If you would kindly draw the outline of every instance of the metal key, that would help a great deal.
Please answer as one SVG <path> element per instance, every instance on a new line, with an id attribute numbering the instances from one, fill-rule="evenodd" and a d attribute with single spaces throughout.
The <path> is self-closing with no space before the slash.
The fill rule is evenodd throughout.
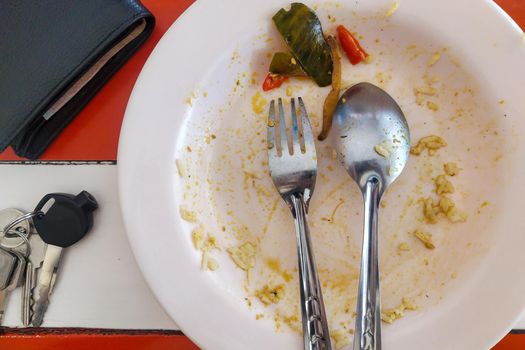
<path id="1" fill-rule="evenodd" d="M 31 324 L 32 312 L 32 306 L 33 302 L 32 293 L 35 287 L 37 270 L 41 267 L 44 260 L 46 248 L 47 245 L 38 234 L 33 234 L 28 238 L 31 246 L 31 252 L 27 259 L 27 263 L 22 294 L 22 324 L 27 327 Z"/>
<path id="2" fill-rule="evenodd" d="M 27 302 L 27 308 L 29 308 L 29 298 L 27 301 L 24 296 L 29 296 L 31 293 L 26 292 L 26 288 L 31 288 L 30 284 L 25 285 L 26 278 L 27 274 L 31 274 L 32 269 L 25 269 L 29 263 L 27 260 L 30 248 L 25 244 L 21 238 L 14 234 L 14 231 L 25 235 L 30 240 L 28 241 L 35 240 L 31 238 L 32 226 L 30 219 L 25 220 L 19 223 L 7 234 L 3 232 L 5 228 L 19 218 L 25 215 L 26 213 L 20 210 L 13 208 L 6 209 L 0 210 L 0 243 L 6 247 L 13 247 L 8 249 L 8 250 L 18 255 L 18 258 L 23 264 L 17 285 L 18 287 L 23 286 L 22 303 L 22 313 L 21 317 L 22 321 L 25 326 L 29 326 L 29 313 L 26 318 L 28 320 L 24 322 L 24 309 Z M 43 258 L 43 250 L 42 252 L 42 260 Z"/>
<path id="3" fill-rule="evenodd" d="M 19 286 L 23 276 L 26 263 L 25 256 L 18 252 L 0 248 L 0 263 L 1 269 L 0 276 L 1 274 L 0 287 L 0 325 L 2 322 L 3 316 L 5 312 L 7 295 Z"/>
<path id="4" fill-rule="evenodd" d="M 42 199 L 35 209 L 35 212 L 42 211 L 44 207 L 48 208 L 42 216 L 38 216 L 33 219 L 36 230 L 42 239 L 47 245 L 43 262 L 38 279 L 38 285 L 32 292 L 33 297 L 38 294 L 34 299 L 32 325 L 37 327 L 41 325 L 46 311 L 49 304 L 49 298 L 56 280 L 56 275 L 62 253 L 62 249 L 70 246 L 82 239 L 91 228 L 93 224 L 93 211 L 97 209 L 98 205 L 94 197 L 84 190 L 76 196 L 65 194 L 48 194 Z"/>
<path id="5" fill-rule="evenodd" d="M 13 281 L 13 277 L 17 277 L 16 274 L 18 268 L 18 258 L 16 254 L 4 248 L 0 248 L 0 325 L 2 322 L 3 317 L 4 319 L 4 314 L 7 296 L 14 288 L 12 288 Z M 18 284 L 18 278 L 15 282 Z"/>

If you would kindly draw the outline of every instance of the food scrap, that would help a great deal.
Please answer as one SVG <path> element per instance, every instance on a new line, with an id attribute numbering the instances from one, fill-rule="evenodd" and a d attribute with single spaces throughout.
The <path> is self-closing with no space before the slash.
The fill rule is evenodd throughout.
<path id="1" fill-rule="evenodd" d="M 450 222 L 454 223 L 463 222 L 467 220 L 467 215 L 459 210 L 457 208 L 454 202 L 449 198 L 442 195 L 437 202 L 434 202 L 432 198 L 429 197 L 423 200 L 423 214 L 425 219 L 427 223 L 433 224 L 437 222 L 438 216 L 439 214 L 443 214 Z"/>
<path id="2" fill-rule="evenodd" d="M 397 1 L 393 3 L 388 11 L 385 16 L 387 18 L 391 17 L 398 9 L 400 4 L 399 3 L 398 1 Z"/>
<path id="3" fill-rule="evenodd" d="M 207 261 L 207 267 L 210 271 L 214 271 L 218 269 L 219 266 L 216 260 L 212 258 L 208 258 Z"/>
<path id="4" fill-rule="evenodd" d="M 286 87 L 286 96 L 289 97 L 293 97 L 294 93 L 294 87 L 290 85 Z"/>
<path id="5" fill-rule="evenodd" d="M 207 269 L 213 271 L 217 270 L 219 266 L 216 260 L 210 257 L 208 253 L 214 249 L 219 249 L 217 245 L 215 237 L 211 235 L 207 235 L 206 239 L 202 245 L 201 249 L 202 253 L 201 260 L 201 267 L 204 271 Z"/>
<path id="6" fill-rule="evenodd" d="M 427 96 L 434 96 L 437 94 L 437 90 L 435 88 L 428 84 L 429 85 L 414 88 L 414 93 L 416 97 L 416 102 L 418 105 L 422 105 L 425 100 Z"/>
<path id="7" fill-rule="evenodd" d="M 265 259 L 265 261 L 266 266 L 275 273 L 281 276 L 285 282 L 287 282 L 291 281 L 293 277 L 291 273 L 287 271 L 282 269 L 281 264 L 279 260 L 274 258 L 269 258 Z"/>
<path id="8" fill-rule="evenodd" d="M 395 309 L 385 310 L 381 312 L 381 320 L 384 322 L 391 324 L 396 320 L 400 318 L 404 315 L 402 310 L 401 310 L 397 308 Z"/>
<path id="9" fill-rule="evenodd" d="M 289 78 L 272 73 L 268 73 L 263 83 L 263 91 L 268 91 L 279 87 Z"/>
<path id="10" fill-rule="evenodd" d="M 186 104 L 187 104 L 191 107 L 192 107 L 194 102 L 197 98 L 197 95 L 195 91 L 192 91 L 191 95 L 186 99 Z"/>
<path id="11" fill-rule="evenodd" d="M 333 340 L 335 349 L 338 350 L 350 344 L 350 340 L 347 333 L 344 329 L 340 329 L 330 332 L 330 335 Z"/>
<path id="12" fill-rule="evenodd" d="M 284 39 L 291 52 L 291 55 L 300 65 L 292 65 L 294 68 L 300 66 L 302 70 L 316 82 L 318 86 L 322 87 L 330 85 L 332 81 L 333 62 L 330 48 L 325 40 L 320 21 L 314 12 L 304 4 L 300 3 L 291 3 L 290 10 L 280 9 L 272 18 L 277 29 Z"/>
<path id="13" fill-rule="evenodd" d="M 214 249 L 219 249 L 217 245 L 217 242 L 215 236 L 208 234 L 205 241 L 203 246 L 202 249 L 208 251 Z"/>
<path id="14" fill-rule="evenodd" d="M 277 313 L 276 317 L 281 317 L 283 322 L 294 331 L 298 333 L 302 333 L 302 327 L 300 319 L 297 313 L 292 314 L 288 316 L 283 315 L 279 315 L 279 313 Z"/>
<path id="15" fill-rule="evenodd" d="M 438 204 L 441 211 L 441 212 L 445 213 L 445 214 L 450 212 L 455 206 L 455 203 L 448 197 L 443 196 L 439 199 L 439 203 Z"/>
<path id="16" fill-rule="evenodd" d="M 436 151 L 443 147 L 448 146 L 444 139 L 438 136 L 434 135 L 430 135 L 420 139 L 416 145 L 416 146 L 411 147 L 410 153 L 413 155 L 419 155 L 426 149 L 430 156 L 434 155 Z"/>
<path id="17" fill-rule="evenodd" d="M 318 137 L 319 140 L 324 140 L 328 135 L 331 128 L 333 116 L 339 97 L 341 86 L 341 55 L 335 39 L 333 36 L 328 36 L 327 41 L 331 50 L 333 61 L 332 88 L 324 101 L 322 130 Z"/>
<path id="18" fill-rule="evenodd" d="M 435 224 L 437 221 L 437 216 L 439 212 L 434 204 L 433 200 L 430 197 L 423 200 L 423 213 L 425 218 L 428 223 Z"/>
<path id="19" fill-rule="evenodd" d="M 351 32 L 342 25 L 337 26 L 337 31 L 340 43 L 348 58 L 352 65 L 356 65 L 367 58 L 368 54 L 361 46 L 358 40 L 353 36 Z"/>
<path id="20" fill-rule="evenodd" d="M 204 239 L 204 231 L 202 227 L 203 226 L 198 226 L 192 230 L 192 241 L 195 249 L 199 250 L 203 247 Z"/>
<path id="21" fill-rule="evenodd" d="M 438 52 L 435 52 L 429 60 L 427 64 L 430 67 L 434 65 L 440 60 L 441 56 L 442 55 Z"/>
<path id="22" fill-rule="evenodd" d="M 413 311 L 418 309 L 418 306 L 415 304 L 409 299 L 404 297 L 402 300 L 401 304 L 397 307 L 393 309 L 382 311 L 381 316 L 382 321 L 390 324 L 394 321 L 404 316 L 404 312 L 405 310 L 409 310 Z"/>
<path id="23" fill-rule="evenodd" d="M 454 193 L 454 187 L 450 181 L 444 176 L 446 175 L 438 175 L 435 180 L 435 184 L 436 188 L 435 189 L 436 193 L 439 195 L 450 193 Z"/>
<path id="24" fill-rule="evenodd" d="M 458 209 L 454 206 L 450 208 L 448 212 L 446 212 L 446 217 L 453 223 L 465 222 L 467 219 L 467 214 L 458 210 Z"/>
<path id="25" fill-rule="evenodd" d="M 439 106 L 434 102 L 430 101 L 427 101 L 427 105 L 428 109 L 432 110 L 433 111 L 437 111 L 439 110 Z"/>
<path id="26" fill-rule="evenodd" d="M 181 159 L 176 159 L 175 164 L 176 164 L 177 172 L 179 176 L 179 177 L 183 178 L 186 176 L 186 172 L 183 164 Z"/>
<path id="27" fill-rule="evenodd" d="M 402 304 L 404 308 L 404 310 L 407 310 L 414 311 L 418 309 L 418 307 L 414 302 L 407 298 L 402 298 Z"/>
<path id="28" fill-rule="evenodd" d="M 385 158 L 389 158 L 392 152 L 391 151 L 391 144 L 387 141 L 386 140 L 379 143 L 374 146 L 374 151 L 381 156 Z"/>
<path id="29" fill-rule="evenodd" d="M 261 92 L 256 92 L 252 97 L 251 103 L 253 112 L 257 114 L 260 114 L 264 112 L 267 104 L 268 103 L 266 99 L 264 99 L 260 93 Z"/>
<path id="30" fill-rule="evenodd" d="M 460 169 L 457 165 L 456 163 L 450 162 L 444 164 L 444 170 L 447 175 L 451 176 L 455 176 L 458 174 L 459 174 Z"/>
<path id="31" fill-rule="evenodd" d="M 249 242 L 247 242 L 237 247 L 232 247 L 227 250 L 231 258 L 238 267 L 246 271 L 247 271 L 254 267 L 256 262 L 255 253 L 256 255 L 256 249 L 255 245 Z"/>
<path id="32" fill-rule="evenodd" d="M 437 222 L 438 215 L 443 214 L 450 222 L 455 223 L 466 221 L 467 217 L 466 213 L 459 211 L 453 200 L 445 195 L 455 193 L 455 189 L 453 185 L 447 178 L 447 176 L 456 176 L 459 172 L 459 167 L 454 163 L 450 162 L 443 165 L 445 174 L 440 174 L 434 179 L 435 191 L 438 196 L 437 202 L 430 197 L 425 198 L 420 200 L 423 204 L 423 214 L 427 223 L 433 224 Z"/>
<path id="33" fill-rule="evenodd" d="M 431 234 L 424 232 L 419 229 L 416 229 L 413 233 L 415 237 L 419 239 L 424 245 L 427 249 L 435 249 L 435 244 L 433 243 L 432 236 Z"/>
<path id="34" fill-rule="evenodd" d="M 344 204 L 344 201 L 341 197 L 339 201 L 339 202 L 334 208 L 331 214 L 330 218 L 326 218 L 326 217 L 321 218 L 321 220 L 326 221 L 327 221 L 330 223 L 334 223 L 335 217 L 335 215 L 340 206 Z"/>
<path id="35" fill-rule="evenodd" d="M 435 96 L 439 93 L 433 85 L 440 80 L 435 76 L 430 77 L 427 75 L 423 76 L 424 85 L 420 86 L 414 88 L 414 94 L 416 98 L 416 103 L 420 106 L 422 106 L 426 99 L 431 96 Z M 432 110 L 437 111 L 439 108 L 436 103 L 432 102 L 427 102 L 427 107 Z"/>
<path id="36" fill-rule="evenodd" d="M 410 249 L 410 247 L 408 243 L 404 242 L 403 242 L 398 245 L 398 251 L 409 251 Z"/>
<path id="37" fill-rule="evenodd" d="M 252 72 L 250 78 L 250 82 L 252 85 L 256 85 L 257 83 L 257 72 Z"/>
<path id="38" fill-rule="evenodd" d="M 202 252 L 201 259 L 201 267 L 204 271 L 207 269 L 213 271 L 217 270 L 219 266 L 216 260 L 208 256 L 208 252 L 214 249 L 219 249 L 217 245 L 216 238 L 212 235 L 207 235 L 205 240 L 204 228 L 200 225 L 193 229 L 192 234 L 192 242 L 196 250 Z"/>
<path id="39" fill-rule="evenodd" d="M 188 222 L 193 223 L 197 222 L 197 214 L 193 211 L 191 211 L 182 206 L 179 208 L 179 212 L 180 214 L 182 219 Z"/>
<path id="40" fill-rule="evenodd" d="M 269 285 L 265 285 L 262 289 L 257 290 L 255 296 L 266 306 L 272 304 L 276 304 L 280 302 L 284 295 L 285 289 L 284 291 L 284 287 L 281 283 L 280 285 L 270 287 Z"/>

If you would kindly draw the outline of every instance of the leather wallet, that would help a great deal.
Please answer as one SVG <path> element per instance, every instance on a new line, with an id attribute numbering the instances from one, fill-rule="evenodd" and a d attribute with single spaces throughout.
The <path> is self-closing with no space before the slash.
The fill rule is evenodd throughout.
<path id="1" fill-rule="evenodd" d="M 151 34 L 155 21 L 151 14 L 138 0 L 3 0 L 0 3 L 0 152 L 11 145 L 19 156 L 36 159 L 56 137 L 74 118 L 93 96 L 130 57 Z"/>

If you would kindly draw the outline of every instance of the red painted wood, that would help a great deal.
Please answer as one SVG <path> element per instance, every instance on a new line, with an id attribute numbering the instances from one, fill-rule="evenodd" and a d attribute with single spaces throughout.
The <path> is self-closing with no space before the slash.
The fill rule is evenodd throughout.
<path id="1" fill-rule="evenodd" d="M 525 349 L 525 334 L 516 334 L 510 333 L 495 346 L 492 350 L 521 350 Z"/>
<path id="2" fill-rule="evenodd" d="M 0 348 L 12 350 L 67 350 L 71 349 L 80 350 L 106 350 L 122 349 L 131 350 L 200 350 L 188 338 L 176 331 L 142 331 L 108 330 L 70 329 L 49 329 L 43 328 L 39 329 L 24 330 L 10 329 L 0 331 Z M 510 333 L 496 346 L 491 350 L 521 350 L 525 348 L 525 334 Z"/>
<path id="3" fill-rule="evenodd" d="M 54 329 L 50 330 L 42 329 L 40 331 L 33 329 L 29 332 L 21 330 L 17 330 L 12 329 L 0 332 L 0 349 L 13 350 L 91 350 L 95 349 L 100 350 L 113 350 L 117 349 L 136 350 L 163 350 L 167 349 L 174 350 L 199 350 L 199 348 L 186 337 L 178 332 L 168 331 L 111 331 L 79 329 L 66 329 L 62 333 L 60 329 Z"/>
<path id="4" fill-rule="evenodd" d="M 495 0 L 496 3 L 511 16 L 522 29 L 525 30 L 525 0 Z"/>

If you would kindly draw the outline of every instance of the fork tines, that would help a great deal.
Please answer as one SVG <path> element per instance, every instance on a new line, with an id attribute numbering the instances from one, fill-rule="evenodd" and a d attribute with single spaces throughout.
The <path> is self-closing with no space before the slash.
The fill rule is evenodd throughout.
<path id="1" fill-rule="evenodd" d="M 270 105 L 268 123 L 268 135 L 267 139 L 269 152 L 275 152 L 278 157 L 283 156 L 283 148 L 282 144 L 283 134 L 287 146 L 289 155 L 294 155 L 294 152 L 306 153 L 308 144 L 313 147 L 313 137 L 305 106 L 301 97 L 298 98 L 299 109 L 296 108 L 296 99 L 292 97 L 290 102 L 291 112 L 291 130 L 287 127 L 283 104 L 281 98 L 278 99 L 278 118 L 276 115 L 275 104 L 275 100 L 271 101 Z"/>

